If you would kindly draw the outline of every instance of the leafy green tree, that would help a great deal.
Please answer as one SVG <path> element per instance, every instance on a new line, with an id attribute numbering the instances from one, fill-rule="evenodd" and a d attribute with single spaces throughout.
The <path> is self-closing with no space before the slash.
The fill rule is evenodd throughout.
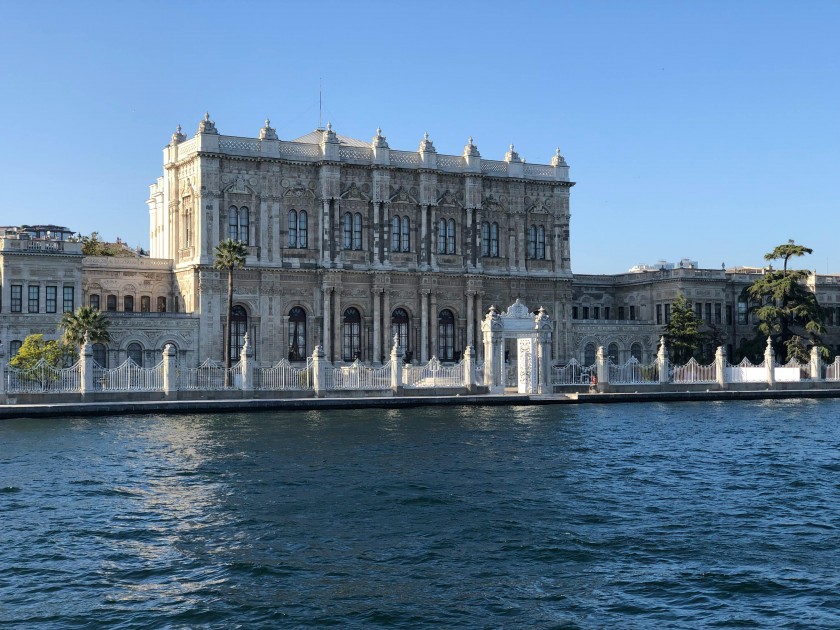
<path id="1" fill-rule="evenodd" d="M 63 332 L 64 341 L 80 347 L 83 343 L 87 333 L 91 343 L 106 343 L 110 342 L 109 320 L 100 310 L 87 306 L 81 306 L 74 313 L 68 312 L 63 314 L 59 327 Z"/>
<path id="2" fill-rule="evenodd" d="M 764 256 L 766 260 L 784 259 L 783 270 L 769 269 L 744 290 L 742 297 L 749 300 L 752 310 L 757 316 L 756 337 L 742 345 L 741 351 L 748 356 L 755 355 L 769 336 L 777 357 L 785 357 L 802 362 L 808 361 L 809 348 L 819 346 L 824 355 L 828 350 L 823 346 L 821 335 L 825 333 L 825 312 L 819 304 L 814 293 L 808 290 L 805 281 L 810 274 L 809 270 L 789 270 L 788 265 L 790 258 L 812 253 L 812 249 L 790 242 L 778 246 Z"/>
<path id="3" fill-rule="evenodd" d="M 703 335 L 700 331 L 701 321 L 696 315 L 686 297 L 679 293 L 672 304 L 670 319 L 663 328 L 663 332 L 671 361 L 678 364 L 684 364 L 695 354 L 703 339 Z"/>
<path id="4" fill-rule="evenodd" d="M 45 341 L 42 334 L 34 334 L 26 337 L 17 354 L 9 362 L 10 366 L 19 369 L 29 369 L 33 367 L 42 359 L 50 366 L 56 368 L 64 367 L 74 362 L 79 357 L 74 346 L 62 340 L 49 340 Z"/>
<path id="5" fill-rule="evenodd" d="M 233 306 L 233 268 L 244 268 L 248 248 L 241 242 L 228 238 L 217 245 L 215 249 L 214 269 L 227 270 L 228 274 L 227 314 L 225 328 L 224 348 L 225 368 L 231 368 L 230 346 L 231 313 Z M 225 386 L 229 386 L 229 371 L 225 370 Z"/>
<path id="6" fill-rule="evenodd" d="M 88 236 L 81 236 L 82 248 L 82 254 L 86 256 L 113 256 L 114 254 L 107 246 L 107 245 L 100 237 L 99 233 L 95 231 Z"/>

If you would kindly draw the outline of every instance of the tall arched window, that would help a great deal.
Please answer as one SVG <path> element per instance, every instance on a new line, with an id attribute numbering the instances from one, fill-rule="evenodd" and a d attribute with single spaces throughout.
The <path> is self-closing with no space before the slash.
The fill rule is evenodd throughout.
<path id="1" fill-rule="evenodd" d="M 631 356 L 640 362 L 641 362 L 642 358 L 642 347 L 640 343 L 636 342 L 631 345 L 630 352 Z"/>
<path id="2" fill-rule="evenodd" d="M 239 241 L 246 245 L 249 245 L 249 209 L 246 207 L 241 207 L 239 214 Z"/>
<path id="3" fill-rule="evenodd" d="M 100 309 L 100 294 L 91 294 L 89 297 L 89 306 L 96 310 Z"/>
<path id="4" fill-rule="evenodd" d="M 596 348 L 594 343 L 587 343 L 584 349 L 584 365 L 589 366 L 593 365 L 596 361 Z"/>
<path id="5" fill-rule="evenodd" d="M 394 215 L 391 224 L 392 228 L 391 249 L 394 252 L 410 252 L 410 220 L 408 216 L 399 217 L 398 215 Z"/>
<path id="6" fill-rule="evenodd" d="M 298 216 L 296 211 L 293 209 L 288 212 L 288 248 L 298 248 L 298 234 L 297 230 L 298 224 Z"/>
<path id="7" fill-rule="evenodd" d="M 391 251 L 396 252 L 400 252 L 401 217 L 394 215 L 391 222 L 392 226 Z"/>
<path id="8" fill-rule="evenodd" d="M 9 349 L 10 359 L 14 358 L 18 353 L 23 343 L 19 340 L 12 340 L 9 345 Z"/>
<path id="9" fill-rule="evenodd" d="M 343 334 L 342 355 L 343 361 L 351 361 L 361 358 L 361 347 L 360 343 L 361 337 L 361 316 L 359 310 L 353 307 L 349 307 L 344 311 L 343 326 Z"/>
<path id="10" fill-rule="evenodd" d="M 136 342 L 129 344 L 126 351 L 127 357 L 140 367 L 143 367 L 143 349 L 140 343 Z"/>
<path id="11" fill-rule="evenodd" d="M 353 226 L 353 249 L 358 250 L 362 250 L 362 216 L 359 212 L 354 215 Z"/>
<path id="12" fill-rule="evenodd" d="M 401 244 L 401 248 L 403 252 L 410 252 L 410 220 L 408 216 L 404 216 L 402 222 Z"/>
<path id="13" fill-rule="evenodd" d="M 439 312 L 438 323 L 438 359 L 442 361 L 450 361 L 454 359 L 454 343 L 455 321 L 452 311 L 447 308 Z"/>
<path id="14" fill-rule="evenodd" d="M 495 222 L 490 225 L 490 257 L 499 257 L 500 254 L 499 249 L 499 224 Z"/>
<path id="15" fill-rule="evenodd" d="M 303 308 L 296 306 L 291 309 L 289 313 L 289 352 L 288 359 L 291 361 L 303 360 L 306 356 L 306 314 Z"/>
<path id="16" fill-rule="evenodd" d="M 298 219 L 298 247 L 305 250 L 308 246 L 308 216 L 306 211 L 301 210 Z"/>
<path id="17" fill-rule="evenodd" d="M 229 238 L 234 241 L 239 240 L 239 209 L 235 206 L 231 206 L 228 211 L 229 217 Z"/>
<path id="18" fill-rule="evenodd" d="M 124 309 L 123 307 L 124 312 L 134 312 L 134 297 L 130 295 L 126 295 L 124 298 Z"/>
<path id="19" fill-rule="evenodd" d="M 456 250 L 455 244 L 456 242 L 456 225 L 454 219 L 450 218 L 447 225 L 447 239 L 446 248 L 448 254 L 454 254 Z"/>
<path id="20" fill-rule="evenodd" d="M 150 308 L 151 302 L 150 296 L 141 296 L 141 312 L 146 313 L 150 312 Z"/>
<path id="21" fill-rule="evenodd" d="M 106 299 L 106 305 L 107 311 L 111 312 L 115 312 L 117 309 L 117 295 L 109 294 Z"/>
<path id="22" fill-rule="evenodd" d="M 537 250 L 537 233 L 536 226 L 532 224 L 529 229 L 528 234 L 528 258 L 536 258 Z"/>
<path id="23" fill-rule="evenodd" d="M 447 224 L 446 219 L 442 218 L 439 220 L 438 227 L 437 252 L 440 254 L 446 254 L 447 229 Z"/>
<path id="24" fill-rule="evenodd" d="M 541 259 L 546 259 L 546 251 L 545 230 L 544 226 L 538 226 L 537 231 L 537 239 L 536 254 L 536 258 Z"/>
<path id="25" fill-rule="evenodd" d="M 344 214 L 342 218 L 343 236 L 343 248 L 346 250 L 352 248 L 352 216 L 349 212 Z"/>
<path id="26" fill-rule="evenodd" d="M 488 222 L 482 222 L 482 256 L 486 257 L 490 257 L 490 226 Z"/>
<path id="27" fill-rule="evenodd" d="M 93 357 L 94 362 L 100 366 L 104 368 L 108 367 L 107 362 L 107 350 L 106 346 L 100 343 L 94 343 L 92 347 Z"/>
<path id="28" fill-rule="evenodd" d="M 230 355 L 232 364 L 235 364 L 239 359 L 242 348 L 244 345 L 244 337 L 247 331 L 247 326 L 248 320 L 247 313 L 243 307 L 239 305 L 234 305 L 230 312 L 230 318 L 231 322 L 229 344 Z"/>
<path id="29" fill-rule="evenodd" d="M 618 364 L 619 358 L 619 351 L 617 343 L 610 343 L 607 350 L 609 358 L 614 364 Z"/>
<path id="30" fill-rule="evenodd" d="M 399 344 L 405 352 L 409 352 L 409 317 L 407 311 L 402 308 L 397 308 L 392 312 L 391 321 L 391 338 L 389 341 L 389 347 L 393 342 L 394 336 L 398 336 L 399 340 Z"/>
<path id="31" fill-rule="evenodd" d="M 167 298 L 164 296 L 157 296 L 157 312 L 164 313 L 167 311 Z"/>

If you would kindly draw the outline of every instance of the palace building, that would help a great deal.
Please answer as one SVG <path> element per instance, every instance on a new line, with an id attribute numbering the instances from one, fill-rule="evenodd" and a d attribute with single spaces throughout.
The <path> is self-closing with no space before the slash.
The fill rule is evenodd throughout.
<path id="1" fill-rule="evenodd" d="M 142 365 L 158 360 L 164 344 L 173 344 L 184 363 L 222 359 L 228 273 L 213 268 L 214 248 L 228 237 L 246 244 L 246 268 L 236 271 L 230 347 L 236 357 L 247 333 L 257 362 L 304 361 L 320 343 L 329 361 L 378 363 L 384 361 L 396 334 L 411 361 L 457 361 L 468 344 L 482 354 L 480 323 L 491 304 L 504 309 L 518 298 L 534 312 L 542 306 L 554 324 L 551 351 L 555 360 L 575 358 L 590 365 L 599 345 L 616 361 L 652 359 L 673 299 L 682 291 L 731 353 L 741 339 L 752 336 L 752 325 L 740 293 L 758 270 L 714 270 L 685 267 L 611 275 L 573 275 L 570 256 L 570 168 L 558 149 L 548 164 L 525 163 L 511 145 L 503 160 L 484 159 L 470 137 L 461 155 L 439 154 L 426 134 L 415 151 L 392 150 L 379 129 L 370 142 L 342 136 L 328 126 L 293 140 L 281 140 L 267 120 L 255 139 L 221 135 L 207 114 L 192 139 L 177 131 L 163 151 L 163 174 L 149 187 L 150 257 L 82 256 L 80 243 L 66 239 L 67 229 L 53 226 L 53 233 L 8 229 L 0 239 L 0 338 L 13 354 L 28 333 L 54 334 L 62 312 L 86 303 L 109 313 L 113 342 L 94 349 L 98 363 L 114 365 L 129 356 Z M 812 275 L 810 285 L 831 314 L 828 341 L 840 341 L 840 277 Z"/>

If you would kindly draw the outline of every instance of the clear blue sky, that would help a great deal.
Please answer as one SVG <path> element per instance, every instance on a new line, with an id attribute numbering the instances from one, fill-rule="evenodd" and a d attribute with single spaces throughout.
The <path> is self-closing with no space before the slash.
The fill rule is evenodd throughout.
<path id="1" fill-rule="evenodd" d="M 302 135 L 317 127 L 319 77 L 323 83 L 326 116 L 340 133 L 368 140 L 380 125 L 393 148 L 414 150 L 426 129 L 439 152 L 459 154 L 471 134 L 485 159 L 500 159 L 511 141 L 527 161 L 546 163 L 559 145 L 578 184 L 572 190 L 572 266 L 577 273 L 615 273 L 641 262 L 690 257 L 706 267 L 762 264 L 763 253 L 791 238 L 815 249 L 806 266 L 840 273 L 840 2 L 705 1 L 701 2 L 294 2 L 23 2 L 0 0 L 0 122 L 4 147 L 0 152 L 0 224 L 55 223 L 144 246 L 148 245 L 147 185 L 162 173 L 161 150 L 179 122 L 190 137 L 207 109 L 223 134 L 255 136 L 267 115 L 285 140 Z"/>

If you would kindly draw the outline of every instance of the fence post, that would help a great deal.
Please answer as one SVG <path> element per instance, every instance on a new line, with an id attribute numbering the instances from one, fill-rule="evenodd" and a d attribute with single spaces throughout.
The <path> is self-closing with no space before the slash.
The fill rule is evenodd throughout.
<path id="1" fill-rule="evenodd" d="M 718 346 L 715 355 L 715 370 L 717 383 L 722 390 L 726 388 L 725 372 L 726 358 L 727 356 L 723 346 Z"/>
<path id="2" fill-rule="evenodd" d="M 248 332 L 244 336 L 244 342 L 240 353 L 241 387 L 241 391 L 249 391 L 253 389 L 253 351 L 250 344 Z"/>
<path id="3" fill-rule="evenodd" d="M 810 356 L 809 375 L 812 380 L 822 380 L 822 360 L 819 347 L 815 346 L 811 348 Z M 0 393 L 2 393 L 2 389 L 0 389 Z"/>
<path id="4" fill-rule="evenodd" d="M 596 354 L 596 367 L 598 384 L 597 385 L 599 392 L 604 391 L 605 386 L 609 384 L 609 370 L 607 362 L 608 358 L 605 353 L 603 346 L 598 346 Z"/>
<path id="5" fill-rule="evenodd" d="M 395 335 L 393 345 L 390 353 L 391 373 L 391 388 L 393 393 L 397 394 L 402 385 L 404 349 L 399 344 L 399 335 Z"/>
<path id="6" fill-rule="evenodd" d="M 475 357 L 476 353 L 472 345 L 468 345 L 464 352 L 464 385 L 469 393 L 474 391 L 476 367 Z"/>
<path id="7" fill-rule="evenodd" d="M 660 384 L 669 382 L 669 362 L 664 335 L 660 339 L 660 345 L 657 354 L 657 360 Z"/>
<path id="8" fill-rule="evenodd" d="M 93 390 L 93 353 L 92 346 L 90 342 L 89 333 L 85 333 L 84 341 L 81 347 L 80 358 L 80 393 L 83 395 Z"/>
<path id="9" fill-rule="evenodd" d="M 313 387 L 316 397 L 322 397 L 324 393 L 326 384 L 325 379 L 325 353 L 322 345 L 318 344 L 315 348 L 312 355 L 313 363 Z"/>
<path id="10" fill-rule="evenodd" d="M 772 345 L 772 339 L 768 335 L 767 345 L 765 350 L 764 357 L 766 372 L 766 378 L 768 386 L 772 388 L 775 384 L 775 354 Z"/>
<path id="11" fill-rule="evenodd" d="M 176 352 L 172 344 L 166 344 L 163 350 L 163 391 L 165 396 L 169 396 L 172 392 L 177 391 L 175 360 Z"/>

